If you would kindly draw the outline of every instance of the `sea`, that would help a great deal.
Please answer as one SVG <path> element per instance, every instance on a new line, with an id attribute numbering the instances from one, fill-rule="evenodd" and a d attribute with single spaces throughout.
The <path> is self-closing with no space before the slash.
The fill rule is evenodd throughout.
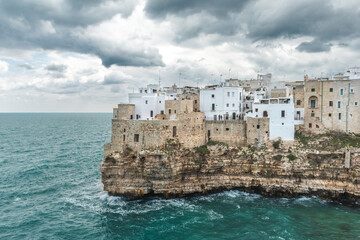
<path id="1" fill-rule="evenodd" d="M 360 208 L 322 200 L 314 197 L 284 198 L 268 198 L 255 194 L 250 194 L 238 191 L 227 191 L 215 194 L 194 196 L 168 200 L 157 197 L 152 197 L 140 200 L 128 200 L 124 198 L 110 196 L 104 191 L 100 178 L 99 168 L 103 155 L 103 143 L 110 142 L 112 113 L 0 113 L 0 239 L 168 239 L 317 239 L 360 239 Z"/>

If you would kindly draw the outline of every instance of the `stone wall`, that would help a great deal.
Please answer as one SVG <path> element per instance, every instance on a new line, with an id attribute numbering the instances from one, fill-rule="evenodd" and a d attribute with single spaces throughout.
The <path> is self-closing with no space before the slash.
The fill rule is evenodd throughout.
<path id="1" fill-rule="evenodd" d="M 133 104 L 118 104 L 118 108 L 114 108 L 113 111 L 113 119 L 127 120 L 128 119 L 134 119 L 135 113 L 135 105 Z"/>
<path id="2" fill-rule="evenodd" d="M 225 120 L 223 121 L 205 121 L 205 125 L 207 140 L 210 137 L 211 140 L 217 141 L 224 142 L 230 145 L 231 146 L 242 146 L 246 144 L 246 126 L 244 121 L 236 120 Z"/>
<path id="3" fill-rule="evenodd" d="M 169 114 L 188 113 L 193 112 L 193 101 L 191 100 L 166 100 L 165 103 L 165 113 L 168 114 Z"/>
<path id="4" fill-rule="evenodd" d="M 205 120 L 204 113 L 198 112 L 194 113 L 180 114 L 176 114 L 176 119 L 170 120 L 153 120 L 149 121 L 145 120 L 118 120 L 116 119 L 112 120 L 112 139 L 110 149 L 129 148 L 138 151 L 145 149 L 158 149 L 163 147 L 170 141 L 179 142 L 183 148 L 191 148 L 205 144 L 206 137 L 205 132 Z"/>
<path id="5" fill-rule="evenodd" d="M 283 88 L 279 89 L 271 89 L 271 98 L 286 97 L 287 97 L 287 89 Z"/>
<path id="6" fill-rule="evenodd" d="M 261 145 L 265 143 L 269 140 L 269 118 L 257 118 L 247 117 L 246 128 L 247 143 L 249 144 L 256 145 L 260 144 Z"/>

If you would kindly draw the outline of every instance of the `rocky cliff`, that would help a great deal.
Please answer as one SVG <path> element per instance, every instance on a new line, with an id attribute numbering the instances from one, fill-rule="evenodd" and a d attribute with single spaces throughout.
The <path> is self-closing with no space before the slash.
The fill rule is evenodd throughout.
<path id="1" fill-rule="evenodd" d="M 295 197 L 299 195 L 313 195 L 325 199 L 359 201 L 360 197 L 359 183 L 360 179 L 360 149 L 354 148 L 350 150 L 342 149 L 331 151 L 308 149 L 291 146 L 257 148 L 251 146 L 240 148 L 229 147 L 221 144 L 217 144 L 210 146 L 204 146 L 192 149 L 183 149 L 178 146 L 172 146 L 159 150 L 134 152 L 130 149 L 106 154 L 101 164 L 102 181 L 105 189 L 111 195 L 124 196 L 132 199 L 150 195 L 159 195 L 166 198 L 183 196 L 196 193 L 202 194 L 224 190 L 236 189 L 273 197 Z"/>

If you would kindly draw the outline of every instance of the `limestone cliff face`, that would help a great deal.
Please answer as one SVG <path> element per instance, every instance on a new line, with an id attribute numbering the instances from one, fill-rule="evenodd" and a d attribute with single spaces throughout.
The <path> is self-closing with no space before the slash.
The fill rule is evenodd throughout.
<path id="1" fill-rule="evenodd" d="M 317 152 L 309 150 L 290 148 L 286 150 L 243 148 L 234 148 L 223 146 L 209 146 L 207 151 L 201 151 L 185 149 L 171 149 L 160 151 L 144 151 L 137 153 L 127 151 L 121 152 L 112 152 L 105 156 L 101 164 L 102 181 L 104 185 L 104 190 L 108 191 L 110 195 L 124 196 L 130 198 L 140 198 L 147 195 L 159 195 L 167 198 L 172 197 L 179 197 L 195 193 L 205 193 L 233 189 L 237 189 L 249 192 L 254 192 L 273 197 L 294 197 L 300 195 L 313 195 L 326 199 L 360 201 L 360 151 L 354 150 L 349 154 L 351 160 L 350 167 L 345 168 L 345 151 L 331 152 Z"/>

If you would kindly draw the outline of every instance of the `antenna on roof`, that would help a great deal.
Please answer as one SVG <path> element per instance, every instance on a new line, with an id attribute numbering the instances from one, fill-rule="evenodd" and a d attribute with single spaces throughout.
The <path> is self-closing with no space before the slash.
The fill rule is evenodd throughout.
<path id="1" fill-rule="evenodd" d="M 160 89 L 161 80 L 160 75 L 160 68 L 159 70 L 158 74 L 159 72 L 158 76 L 159 86 L 159 91 Z"/>

